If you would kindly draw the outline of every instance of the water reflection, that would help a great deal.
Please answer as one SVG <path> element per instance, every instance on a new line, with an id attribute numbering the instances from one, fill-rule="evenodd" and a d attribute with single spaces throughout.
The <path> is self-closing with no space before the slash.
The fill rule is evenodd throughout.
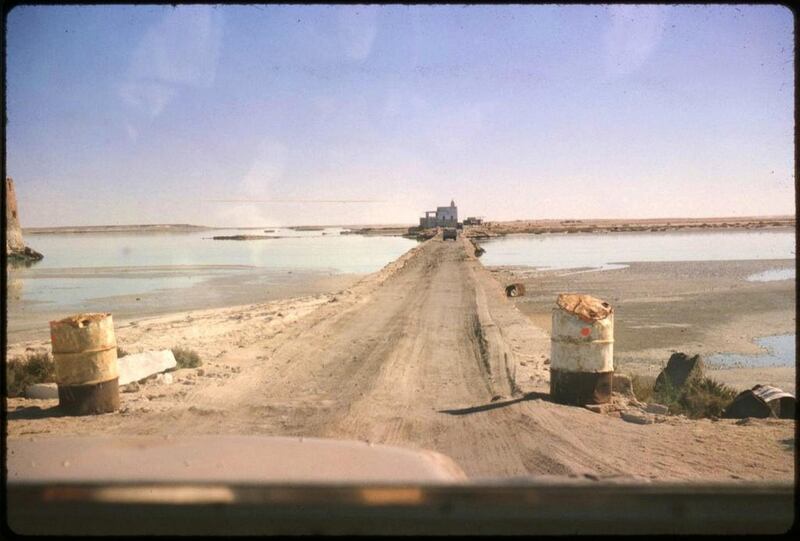
<path id="1" fill-rule="evenodd" d="M 538 268 L 559 269 L 583 268 L 600 269 L 620 268 L 619 263 L 630 262 L 644 262 L 775 259 L 794 259 L 795 235 L 793 231 L 692 232 L 594 233 L 535 235 L 511 235 L 503 238 L 491 239 L 481 243 L 487 252 L 482 256 L 482 262 L 489 266 L 529 266 Z"/>
<path id="2" fill-rule="evenodd" d="M 348 273 L 359 274 L 374 272 L 398 257 L 417 243 L 413 240 L 397 237 L 367 237 L 359 235 L 342 235 L 343 228 L 304 230 L 277 228 L 270 235 L 276 238 L 238 241 L 214 241 L 211 237 L 221 235 L 264 234 L 262 228 L 251 230 L 202 230 L 193 232 L 45 234 L 35 236 L 37 247 L 48 256 L 36 266 L 19 266 L 9 270 L 9 279 L 19 282 L 18 293 L 10 298 L 16 302 L 47 303 L 49 309 L 58 310 L 77 307 L 95 299 L 117 296 L 145 294 L 167 289 L 179 295 L 189 287 L 213 278 L 227 277 L 251 281 L 269 279 L 269 275 L 308 271 L 330 274 Z"/>
<path id="3" fill-rule="evenodd" d="M 16 257 L 8 255 L 7 258 L 7 266 L 12 269 L 30 268 L 42 262 L 42 259 L 34 260 L 33 259 Z"/>

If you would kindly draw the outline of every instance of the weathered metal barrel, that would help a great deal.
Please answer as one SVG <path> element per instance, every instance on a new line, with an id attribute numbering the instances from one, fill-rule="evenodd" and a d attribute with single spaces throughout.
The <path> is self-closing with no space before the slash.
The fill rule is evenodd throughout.
<path id="1" fill-rule="evenodd" d="M 553 400 L 558 403 L 580 405 L 606 403 L 611 397 L 613 374 L 613 308 L 607 303 L 590 295 L 570 294 L 560 294 L 552 314 L 550 395 Z"/>
<path id="2" fill-rule="evenodd" d="M 59 406 L 65 413 L 73 415 L 82 415 L 112 412 L 119 408 L 119 398 L 117 356 L 117 349 L 111 313 L 85 313 L 50 322 L 51 339 L 59 398 Z"/>

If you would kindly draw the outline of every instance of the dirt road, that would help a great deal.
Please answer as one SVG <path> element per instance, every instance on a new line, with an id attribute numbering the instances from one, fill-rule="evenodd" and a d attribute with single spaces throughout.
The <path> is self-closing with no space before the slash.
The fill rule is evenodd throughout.
<path id="1" fill-rule="evenodd" d="M 467 240 L 443 241 L 439 237 L 418 246 L 384 269 L 339 294 L 315 299 L 312 306 L 279 328 L 269 326 L 284 313 L 253 308 L 208 315 L 187 315 L 188 321 L 176 318 L 120 326 L 118 335 L 125 345 L 142 341 L 149 347 L 171 347 L 176 339 L 189 340 L 208 361 L 202 371 L 180 370 L 173 385 L 148 384 L 138 393 L 123 393 L 123 409 L 118 413 L 86 418 L 53 417 L 55 401 L 38 410 L 29 407 L 35 401 L 9 400 L 9 435 L 46 434 L 265 434 L 354 439 L 436 450 L 454 458 L 471 477 L 506 477 L 551 474 L 555 475 L 630 476 L 657 480 L 770 479 L 789 481 L 793 478 L 794 426 L 790 420 L 753 420 L 743 425 L 731 420 L 694 421 L 676 417 L 659 424 L 635 425 L 616 417 L 551 403 L 547 398 L 549 335 L 529 322 L 504 296 L 501 285 L 480 265 Z"/>

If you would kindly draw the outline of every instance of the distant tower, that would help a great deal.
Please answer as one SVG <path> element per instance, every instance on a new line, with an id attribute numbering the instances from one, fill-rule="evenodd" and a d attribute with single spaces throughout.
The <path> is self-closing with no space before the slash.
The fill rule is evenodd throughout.
<path id="1" fill-rule="evenodd" d="M 13 252 L 23 252 L 25 247 L 18 215 L 17 203 L 13 181 L 10 177 L 6 177 L 6 255 L 11 254 Z"/>
<path id="2" fill-rule="evenodd" d="M 42 254 L 35 251 L 25 245 L 23 240 L 22 231 L 19 220 L 17 203 L 13 180 L 9 177 L 6 177 L 5 193 L 6 197 L 6 253 L 7 257 L 11 258 L 36 261 L 43 258 Z"/>
<path id="3" fill-rule="evenodd" d="M 454 201 L 455 200 L 451 199 L 450 207 L 455 207 Z"/>

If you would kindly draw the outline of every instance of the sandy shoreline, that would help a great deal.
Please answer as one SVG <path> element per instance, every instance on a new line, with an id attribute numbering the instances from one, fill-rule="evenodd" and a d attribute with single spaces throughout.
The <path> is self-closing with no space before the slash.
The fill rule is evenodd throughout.
<path id="1" fill-rule="evenodd" d="M 569 220 L 560 219 L 501 221 L 488 221 L 481 225 L 468 228 L 467 235 L 479 237 L 489 237 L 513 234 L 587 233 L 655 231 L 661 232 L 666 231 L 749 230 L 795 228 L 795 216 L 756 216 L 752 217 L 679 218 L 661 218 L 639 219 L 603 219 Z"/>
<path id="2" fill-rule="evenodd" d="M 350 286 L 364 276 L 355 274 L 339 274 L 331 272 L 265 269 L 241 267 L 239 275 L 213 276 L 213 271 L 221 270 L 215 266 L 200 266 L 174 267 L 124 267 L 81 269 L 36 269 L 27 272 L 43 278 L 112 278 L 117 279 L 141 277 L 150 280 L 163 276 L 185 275 L 190 278 L 202 277 L 201 281 L 187 287 L 92 299 L 73 306 L 54 310 L 48 307 L 48 303 L 21 301 L 14 297 L 14 282 L 10 280 L 7 313 L 7 340 L 9 344 L 24 341 L 34 341 L 49 338 L 49 321 L 80 312 L 111 312 L 116 322 L 147 317 L 180 313 L 196 310 L 223 309 L 252 304 L 284 300 L 339 291 Z"/>

